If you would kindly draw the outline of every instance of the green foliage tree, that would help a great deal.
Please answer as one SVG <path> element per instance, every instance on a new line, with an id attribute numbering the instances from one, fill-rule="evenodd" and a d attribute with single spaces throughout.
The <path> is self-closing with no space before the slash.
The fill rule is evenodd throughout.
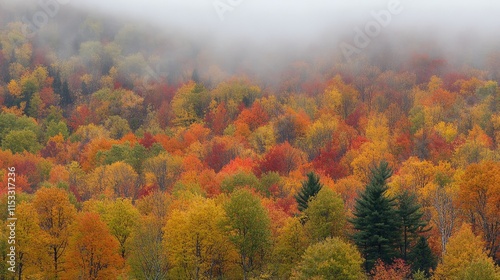
<path id="1" fill-rule="evenodd" d="M 343 200 L 339 195 L 329 188 L 322 188 L 315 197 L 310 200 L 308 208 L 303 212 L 307 218 L 305 226 L 312 240 L 316 241 L 320 241 L 330 237 L 341 236 L 343 232 L 345 223 L 345 213 Z"/>
<path id="2" fill-rule="evenodd" d="M 119 243 L 119 250 L 121 257 L 125 258 L 127 255 L 129 245 L 129 241 L 132 234 L 139 223 L 140 215 L 138 210 L 134 206 L 129 199 L 117 199 L 106 207 L 103 215 L 103 219 L 106 223 L 108 227 L 111 234 L 116 237 Z"/>
<path id="3" fill-rule="evenodd" d="M 472 263 L 459 273 L 458 279 L 463 280 L 475 280 L 479 279 L 484 280 L 500 280 L 500 271 L 497 266 L 494 265 L 492 261 L 484 260 L 479 260 Z"/>
<path id="4" fill-rule="evenodd" d="M 320 177 L 313 172 L 307 173 L 307 180 L 302 183 L 302 187 L 299 192 L 295 197 L 298 204 L 298 210 L 302 212 L 308 208 L 309 201 L 312 197 L 316 196 L 323 186 L 320 182 Z"/>
<path id="5" fill-rule="evenodd" d="M 227 229 L 230 239 L 237 249 L 239 254 L 239 264 L 243 271 L 243 279 L 248 279 L 255 270 L 262 267 L 264 258 L 269 248 L 271 235 L 270 226 L 270 220 L 266 211 L 259 198 L 255 196 L 249 191 L 245 189 L 239 189 L 232 194 L 230 199 L 224 207 L 228 218 L 228 222 Z"/>
<path id="6" fill-rule="evenodd" d="M 27 130 L 15 130 L 8 133 L 5 138 L 2 142 L 2 148 L 10 150 L 14 153 L 20 153 L 24 151 L 27 151 L 31 153 L 35 153 L 39 151 L 41 147 L 37 140 L 37 135 L 33 131 Z"/>
<path id="7" fill-rule="evenodd" d="M 234 190 L 242 187 L 259 188 L 259 181 L 257 177 L 252 173 L 240 172 L 237 173 L 231 176 L 226 176 L 222 182 L 221 185 L 221 190 L 225 192 L 230 193 L 234 191 Z"/>
<path id="8" fill-rule="evenodd" d="M 33 118 L 25 117 L 26 116 L 18 117 L 14 114 L 6 113 L 0 113 L 0 143 L 5 139 L 6 135 L 12 131 L 16 131 L 27 130 L 31 131 L 38 135 L 39 129 L 36 122 Z"/>
<path id="9" fill-rule="evenodd" d="M 314 244 L 308 247 L 302 257 L 302 259 L 291 279 L 299 280 L 318 279 L 332 280 L 337 279 L 356 280 L 364 278 L 362 267 L 363 260 L 360 254 L 354 246 L 344 241 L 337 237 L 329 238 L 319 243 Z"/>
<path id="10" fill-rule="evenodd" d="M 392 171 L 387 162 L 383 161 L 377 167 L 373 168 L 369 183 L 364 192 L 360 194 L 356 202 L 353 214 L 354 218 L 350 220 L 356 230 L 352 237 L 365 259 L 365 267 L 367 271 L 371 271 L 376 260 L 380 259 L 385 263 L 390 264 L 393 258 L 397 256 L 397 250 L 400 240 L 400 228 L 395 199 L 388 197 L 386 193 L 388 188 L 386 182 L 392 175 Z"/>
<path id="11" fill-rule="evenodd" d="M 66 140 L 69 136 L 69 131 L 67 126 L 65 122 L 61 120 L 62 121 L 51 121 L 47 123 L 46 130 L 46 137 L 47 139 L 56 135 L 61 134 Z"/>
<path id="12" fill-rule="evenodd" d="M 145 147 L 137 143 L 132 146 L 127 142 L 121 144 L 116 144 L 111 147 L 111 149 L 104 151 L 99 151 L 96 156 L 101 160 L 102 163 L 108 165 L 112 164 L 116 162 L 122 161 L 128 164 L 134 168 L 134 171 L 140 174 L 143 170 L 143 164 L 150 155 L 156 156 L 156 154 L 148 151 Z"/>
<path id="13" fill-rule="evenodd" d="M 132 132 L 131 131 L 129 124 L 127 120 L 119 116 L 110 116 L 104 123 L 104 127 L 110 132 L 110 136 L 114 139 L 120 139 L 128 133 Z"/>

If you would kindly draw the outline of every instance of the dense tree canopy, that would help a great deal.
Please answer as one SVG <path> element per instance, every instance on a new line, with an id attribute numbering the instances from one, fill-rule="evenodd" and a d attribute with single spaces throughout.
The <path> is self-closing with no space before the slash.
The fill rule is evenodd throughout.
<path id="1" fill-rule="evenodd" d="M 364 52 L 352 64 L 337 60 L 335 51 L 324 53 L 312 50 L 307 57 L 294 57 L 292 62 L 273 64 L 273 70 L 253 71 L 251 65 L 261 64 L 229 52 L 216 55 L 229 57 L 230 62 L 220 64 L 207 50 L 213 42 L 196 45 L 173 29 L 170 33 L 113 18 L 82 12 L 70 5 L 30 36 L 22 35 L 27 22 L 20 20 L 31 9 L 17 9 L 17 0 L 0 7 L 0 205 L 4 209 L 11 207 L 9 187 L 16 186 L 16 275 L 9 273 L 6 258 L 10 250 L 8 227 L 0 230 L 0 250 L 4 257 L 0 267 L 0 279 L 188 279 L 359 279 L 368 275 L 377 279 L 401 277 L 448 279 L 497 279 L 500 259 L 500 87 L 500 55 L 494 46 L 470 57 L 480 58 L 485 64 L 443 59 L 442 52 L 411 48 L 415 53 L 398 52 L 391 48 Z M 0 211 L 2 222 L 9 223 L 6 211 Z"/>

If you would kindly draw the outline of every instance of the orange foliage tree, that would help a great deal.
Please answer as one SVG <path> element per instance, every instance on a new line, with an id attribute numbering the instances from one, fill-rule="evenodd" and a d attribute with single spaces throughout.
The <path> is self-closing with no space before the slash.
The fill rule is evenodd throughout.
<path id="1" fill-rule="evenodd" d="M 116 278 L 119 269 L 123 264 L 123 259 L 119 256 L 118 249 L 118 242 L 110 233 L 104 222 L 102 222 L 98 214 L 86 212 L 79 215 L 71 229 L 72 235 L 69 241 L 68 250 L 68 260 L 66 264 L 66 272 L 63 274 L 63 278 L 72 279 L 98 280 L 99 279 L 112 279 Z"/>

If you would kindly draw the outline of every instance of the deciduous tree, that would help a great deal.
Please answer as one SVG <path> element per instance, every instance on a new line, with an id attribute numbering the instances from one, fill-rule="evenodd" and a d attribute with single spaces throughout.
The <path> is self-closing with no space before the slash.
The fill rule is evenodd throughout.
<path id="1" fill-rule="evenodd" d="M 116 199 L 116 200 L 107 205 L 106 206 L 102 214 L 102 219 L 106 223 L 110 233 L 119 241 L 119 252 L 122 258 L 128 257 L 129 249 L 128 251 L 130 237 L 140 222 L 140 216 L 139 212 L 132 203 L 130 199 Z"/>
<path id="2" fill-rule="evenodd" d="M 162 229 L 163 225 L 162 218 L 153 215 L 142 216 L 141 222 L 134 232 L 131 242 L 131 248 L 133 252 L 129 258 L 132 269 L 132 273 L 139 279 L 153 280 L 166 279 L 171 265 L 167 259 L 167 249 L 163 246 L 164 239 Z"/>
<path id="3" fill-rule="evenodd" d="M 357 280 L 363 278 L 362 264 L 363 260 L 360 254 L 354 246 L 344 241 L 337 237 L 333 237 L 312 245 L 308 247 L 302 257 L 302 259 L 293 275 L 291 279 L 303 280 L 312 279 L 319 279 L 332 280 L 336 279 Z"/>
<path id="4" fill-rule="evenodd" d="M 328 188 L 322 188 L 317 195 L 311 198 L 307 209 L 303 212 L 306 218 L 305 228 L 310 236 L 311 240 L 320 241 L 330 237 L 330 238 L 342 236 L 345 228 L 345 213 L 344 204 L 340 196 L 332 190 Z"/>
<path id="5" fill-rule="evenodd" d="M 239 255 L 239 259 L 238 263 L 243 271 L 243 278 L 246 280 L 252 275 L 254 271 L 262 267 L 266 253 L 269 249 L 271 232 L 270 229 L 270 221 L 268 216 L 258 197 L 255 196 L 246 189 L 241 189 L 236 191 L 232 194 L 230 199 L 224 207 L 228 218 L 227 228 L 230 239 L 237 249 Z"/>
<path id="6" fill-rule="evenodd" d="M 230 261 L 235 261 L 231 258 L 236 256 L 234 249 L 226 233 L 223 228 L 226 218 L 223 208 L 210 199 L 195 198 L 189 205 L 189 209 L 185 211 L 174 210 L 170 215 L 164 228 L 165 236 L 164 242 L 172 268 L 170 273 L 176 277 L 184 279 L 206 279 L 221 278 L 227 273 L 227 269 Z"/>
<path id="7" fill-rule="evenodd" d="M 57 279 L 65 269 L 64 267 L 66 251 L 68 244 L 69 237 L 71 232 L 70 227 L 75 217 L 76 213 L 75 207 L 70 203 L 68 195 L 65 190 L 54 188 L 42 188 L 37 191 L 33 200 L 33 205 L 38 214 L 39 224 L 41 229 L 47 237 L 44 241 L 45 246 L 50 259 L 50 265 L 46 269 L 49 277 Z"/>
<path id="8" fill-rule="evenodd" d="M 285 221 L 285 225 L 280 229 L 275 246 L 273 248 L 273 265 L 279 278 L 288 279 L 290 278 L 293 268 L 297 266 L 301 259 L 302 255 L 310 242 L 303 225 L 298 217 L 290 217 Z"/>
<path id="9" fill-rule="evenodd" d="M 466 169 L 459 183 L 458 202 L 463 210 L 466 211 L 466 216 L 471 224 L 480 231 L 486 243 L 487 252 L 490 257 L 497 259 L 497 253 L 500 247 L 500 218 L 499 214 L 500 210 L 500 164 L 495 162 L 481 162 L 481 163 L 469 165 Z"/>
<path id="10" fill-rule="evenodd" d="M 22 279 L 26 278 L 26 275 L 31 276 L 42 277 L 40 267 L 44 265 L 49 261 L 48 257 L 45 253 L 44 242 L 46 237 L 40 228 L 40 226 L 37 212 L 31 203 L 22 202 L 17 208 L 16 211 L 17 222 L 16 220 L 16 236 L 15 243 L 17 258 L 17 269 L 16 273 L 18 279 Z"/>
<path id="11" fill-rule="evenodd" d="M 492 259 L 488 257 L 484 247 L 484 243 L 480 236 L 475 236 L 471 229 L 470 225 L 464 224 L 459 231 L 458 231 L 450 238 L 446 252 L 443 256 L 442 262 L 438 265 L 434 274 L 434 279 L 465 279 L 460 277 L 465 274 L 469 274 L 468 269 L 475 269 L 475 265 L 481 264 L 487 270 L 495 270 L 494 264 Z"/>
<path id="12" fill-rule="evenodd" d="M 65 265 L 66 271 L 62 276 L 71 279 L 93 280 L 104 279 L 113 279 L 117 277 L 119 268 L 123 265 L 123 259 L 119 256 L 118 249 L 118 243 L 115 238 L 111 235 L 108 229 L 97 213 L 88 213 L 80 213 L 71 229 L 72 234 L 68 246 L 68 260 Z"/>

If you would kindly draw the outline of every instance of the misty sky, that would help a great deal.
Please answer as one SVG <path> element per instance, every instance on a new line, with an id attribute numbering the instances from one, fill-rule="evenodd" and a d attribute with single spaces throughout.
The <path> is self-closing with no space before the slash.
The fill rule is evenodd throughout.
<path id="1" fill-rule="evenodd" d="M 264 48 L 277 48 L 306 49 L 312 45 L 319 44 L 338 47 L 339 42 L 352 43 L 355 28 L 363 29 L 367 23 L 374 19 L 370 13 L 386 10 L 390 0 L 241 0 L 136 0 L 116 1 L 87 0 L 83 1 L 72 0 L 71 4 L 85 8 L 123 16 L 136 20 L 142 20 L 160 26 L 168 26 L 184 33 L 187 37 L 198 38 L 205 38 L 222 49 L 235 43 Z M 500 2 L 493 0 L 460 1 L 414 0 L 399 0 L 402 11 L 397 15 L 393 15 L 389 24 L 379 33 L 387 39 L 411 33 L 436 39 L 452 50 L 461 44 L 476 44 L 480 46 L 500 39 Z M 223 19 L 214 6 L 218 5 L 230 5 L 236 3 L 231 9 L 222 13 Z"/>
<path id="2" fill-rule="evenodd" d="M 387 5 L 391 0 L 277 0 L 138 0 L 115 1 L 89 0 L 84 1 L 70 0 L 71 4 L 104 11 L 137 19 L 147 20 L 153 23 L 174 25 L 190 32 L 211 32 L 221 37 L 242 35 L 259 39 L 275 36 L 300 39 L 334 28 L 337 24 L 349 29 L 346 24 L 357 24 L 361 26 L 371 19 L 370 12 L 387 9 Z M 421 0 L 401 0 L 402 12 L 393 18 L 388 28 L 420 28 L 432 25 L 455 31 L 471 29 L 486 33 L 498 31 L 500 24 L 500 2 L 493 0 L 455 1 Z M 221 19 L 215 8 L 216 4 L 231 6 L 232 10 L 222 13 L 224 20 Z M 236 3 L 233 7 L 230 3 Z"/>
<path id="3" fill-rule="evenodd" d="M 363 30 L 369 23 L 375 21 L 372 14 L 388 9 L 388 3 L 399 2 L 400 13 L 392 15 L 386 26 L 382 27 L 363 52 L 368 55 L 382 51 L 409 51 L 434 52 L 439 56 L 458 61 L 457 66 L 465 62 L 480 61 L 489 53 L 500 48 L 500 1 L 492 0 L 445 1 L 433 0 L 249 0 L 126 0 L 122 1 L 100 0 L 41 0 L 66 2 L 80 9 L 120 18 L 132 22 L 144 22 L 164 30 L 169 34 L 181 35 L 191 41 L 209 56 L 223 63 L 240 59 L 253 66 L 272 68 L 279 64 L 281 58 L 281 65 L 315 55 L 320 58 L 330 55 L 343 56 L 340 46 L 343 42 L 354 46 L 355 30 Z M 230 10 L 217 13 L 216 6 L 220 8 L 229 6 Z M 8 2 L 24 2 L 17 0 L 0 0 Z M 32 0 L 30 5 L 37 5 L 38 0 Z"/>
<path id="4" fill-rule="evenodd" d="M 498 37 L 500 29 L 500 1 L 492 0 L 445 1 L 433 0 L 228 0 L 125 0 L 121 1 L 111 0 L 42 0 L 40 1 L 31 1 L 31 6 L 38 2 L 57 1 L 92 11 L 97 11 L 127 19 L 143 21 L 159 26 L 184 32 L 187 37 L 205 36 L 223 44 L 241 40 L 257 44 L 313 44 L 317 42 L 324 42 L 325 38 L 337 39 L 342 35 L 346 36 L 347 40 L 354 35 L 354 28 L 364 28 L 367 23 L 374 19 L 370 13 L 385 10 L 391 1 L 399 1 L 402 10 L 400 14 L 394 15 L 387 26 L 383 28 L 381 33 L 390 35 L 392 31 L 431 33 L 447 39 L 474 34 L 475 36 Z M 222 9 L 228 6 L 230 10 L 217 12 L 216 6 Z M 29 2 L 16 0 L 1 0 L 7 2 Z"/>

